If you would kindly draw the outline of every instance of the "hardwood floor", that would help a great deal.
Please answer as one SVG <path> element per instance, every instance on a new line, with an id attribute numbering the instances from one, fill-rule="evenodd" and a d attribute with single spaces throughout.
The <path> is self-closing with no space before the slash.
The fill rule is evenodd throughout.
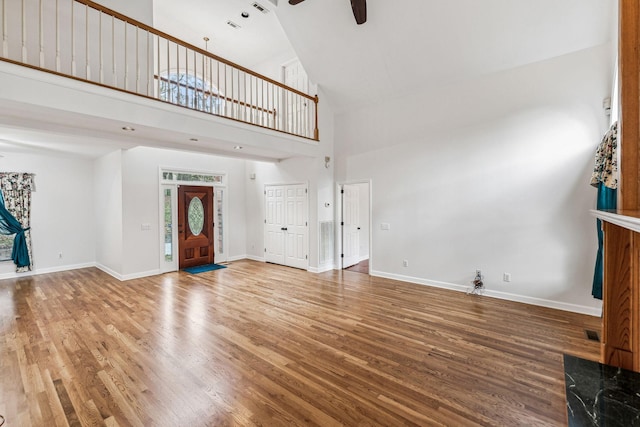
<path id="1" fill-rule="evenodd" d="M 556 426 L 566 424 L 562 352 L 597 360 L 600 345 L 585 339 L 584 328 L 600 331 L 597 318 L 340 271 L 316 275 L 295 269 L 241 260 L 221 270 L 194 275 L 179 272 L 121 283 L 95 268 L 0 281 L 0 414 L 6 418 L 6 426 L 118 426 L 343 425 Z"/>
<path id="2" fill-rule="evenodd" d="M 365 259 L 367 260 L 360 261 L 359 263 L 344 269 L 347 271 L 357 272 L 365 274 L 369 274 L 369 259 Z"/>

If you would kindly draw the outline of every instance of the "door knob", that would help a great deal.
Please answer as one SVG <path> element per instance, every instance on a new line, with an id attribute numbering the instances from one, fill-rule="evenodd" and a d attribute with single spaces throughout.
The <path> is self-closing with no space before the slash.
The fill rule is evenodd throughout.
<path id="1" fill-rule="evenodd" d="M 289 229 L 286 227 L 282 227 L 281 229 L 282 231 L 286 231 Z"/>

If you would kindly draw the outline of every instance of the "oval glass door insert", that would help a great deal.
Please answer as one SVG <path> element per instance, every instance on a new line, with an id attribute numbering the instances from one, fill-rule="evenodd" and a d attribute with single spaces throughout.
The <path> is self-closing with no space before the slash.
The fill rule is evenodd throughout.
<path id="1" fill-rule="evenodd" d="M 198 197 L 194 197 L 189 203 L 188 212 L 188 223 L 191 233 L 196 236 L 202 232 L 204 224 L 204 207 L 202 201 Z"/>

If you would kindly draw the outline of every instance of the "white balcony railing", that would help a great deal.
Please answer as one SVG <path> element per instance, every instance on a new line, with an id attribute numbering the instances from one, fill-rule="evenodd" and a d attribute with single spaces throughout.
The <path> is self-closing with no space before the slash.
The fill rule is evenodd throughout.
<path id="1" fill-rule="evenodd" d="M 211 114 L 311 139 L 318 141 L 317 112 L 318 98 L 304 93 L 212 54 L 119 13 L 88 0 L 0 0 L 2 45 L 0 59 L 6 61 L 143 96 Z"/>

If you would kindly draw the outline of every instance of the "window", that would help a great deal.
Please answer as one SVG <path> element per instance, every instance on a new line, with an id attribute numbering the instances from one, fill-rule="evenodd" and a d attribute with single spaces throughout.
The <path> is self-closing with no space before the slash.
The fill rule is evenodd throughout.
<path id="1" fill-rule="evenodd" d="M 194 75 L 176 72 L 162 74 L 160 78 L 160 99 L 179 105 L 216 114 L 221 114 L 224 110 L 224 96 L 218 92 L 218 90 L 207 82 Z"/>
<path id="2" fill-rule="evenodd" d="M 208 174 L 188 173 L 168 171 L 162 171 L 162 179 L 165 181 L 172 181 L 192 183 L 206 183 L 223 184 L 224 174 Z"/>
<path id="3" fill-rule="evenodd" d="M 12 252 L 15 234 L 11 235 L 0 235 L 0 261 L 6 261 L 11 260 L 11 256 Z"/>

